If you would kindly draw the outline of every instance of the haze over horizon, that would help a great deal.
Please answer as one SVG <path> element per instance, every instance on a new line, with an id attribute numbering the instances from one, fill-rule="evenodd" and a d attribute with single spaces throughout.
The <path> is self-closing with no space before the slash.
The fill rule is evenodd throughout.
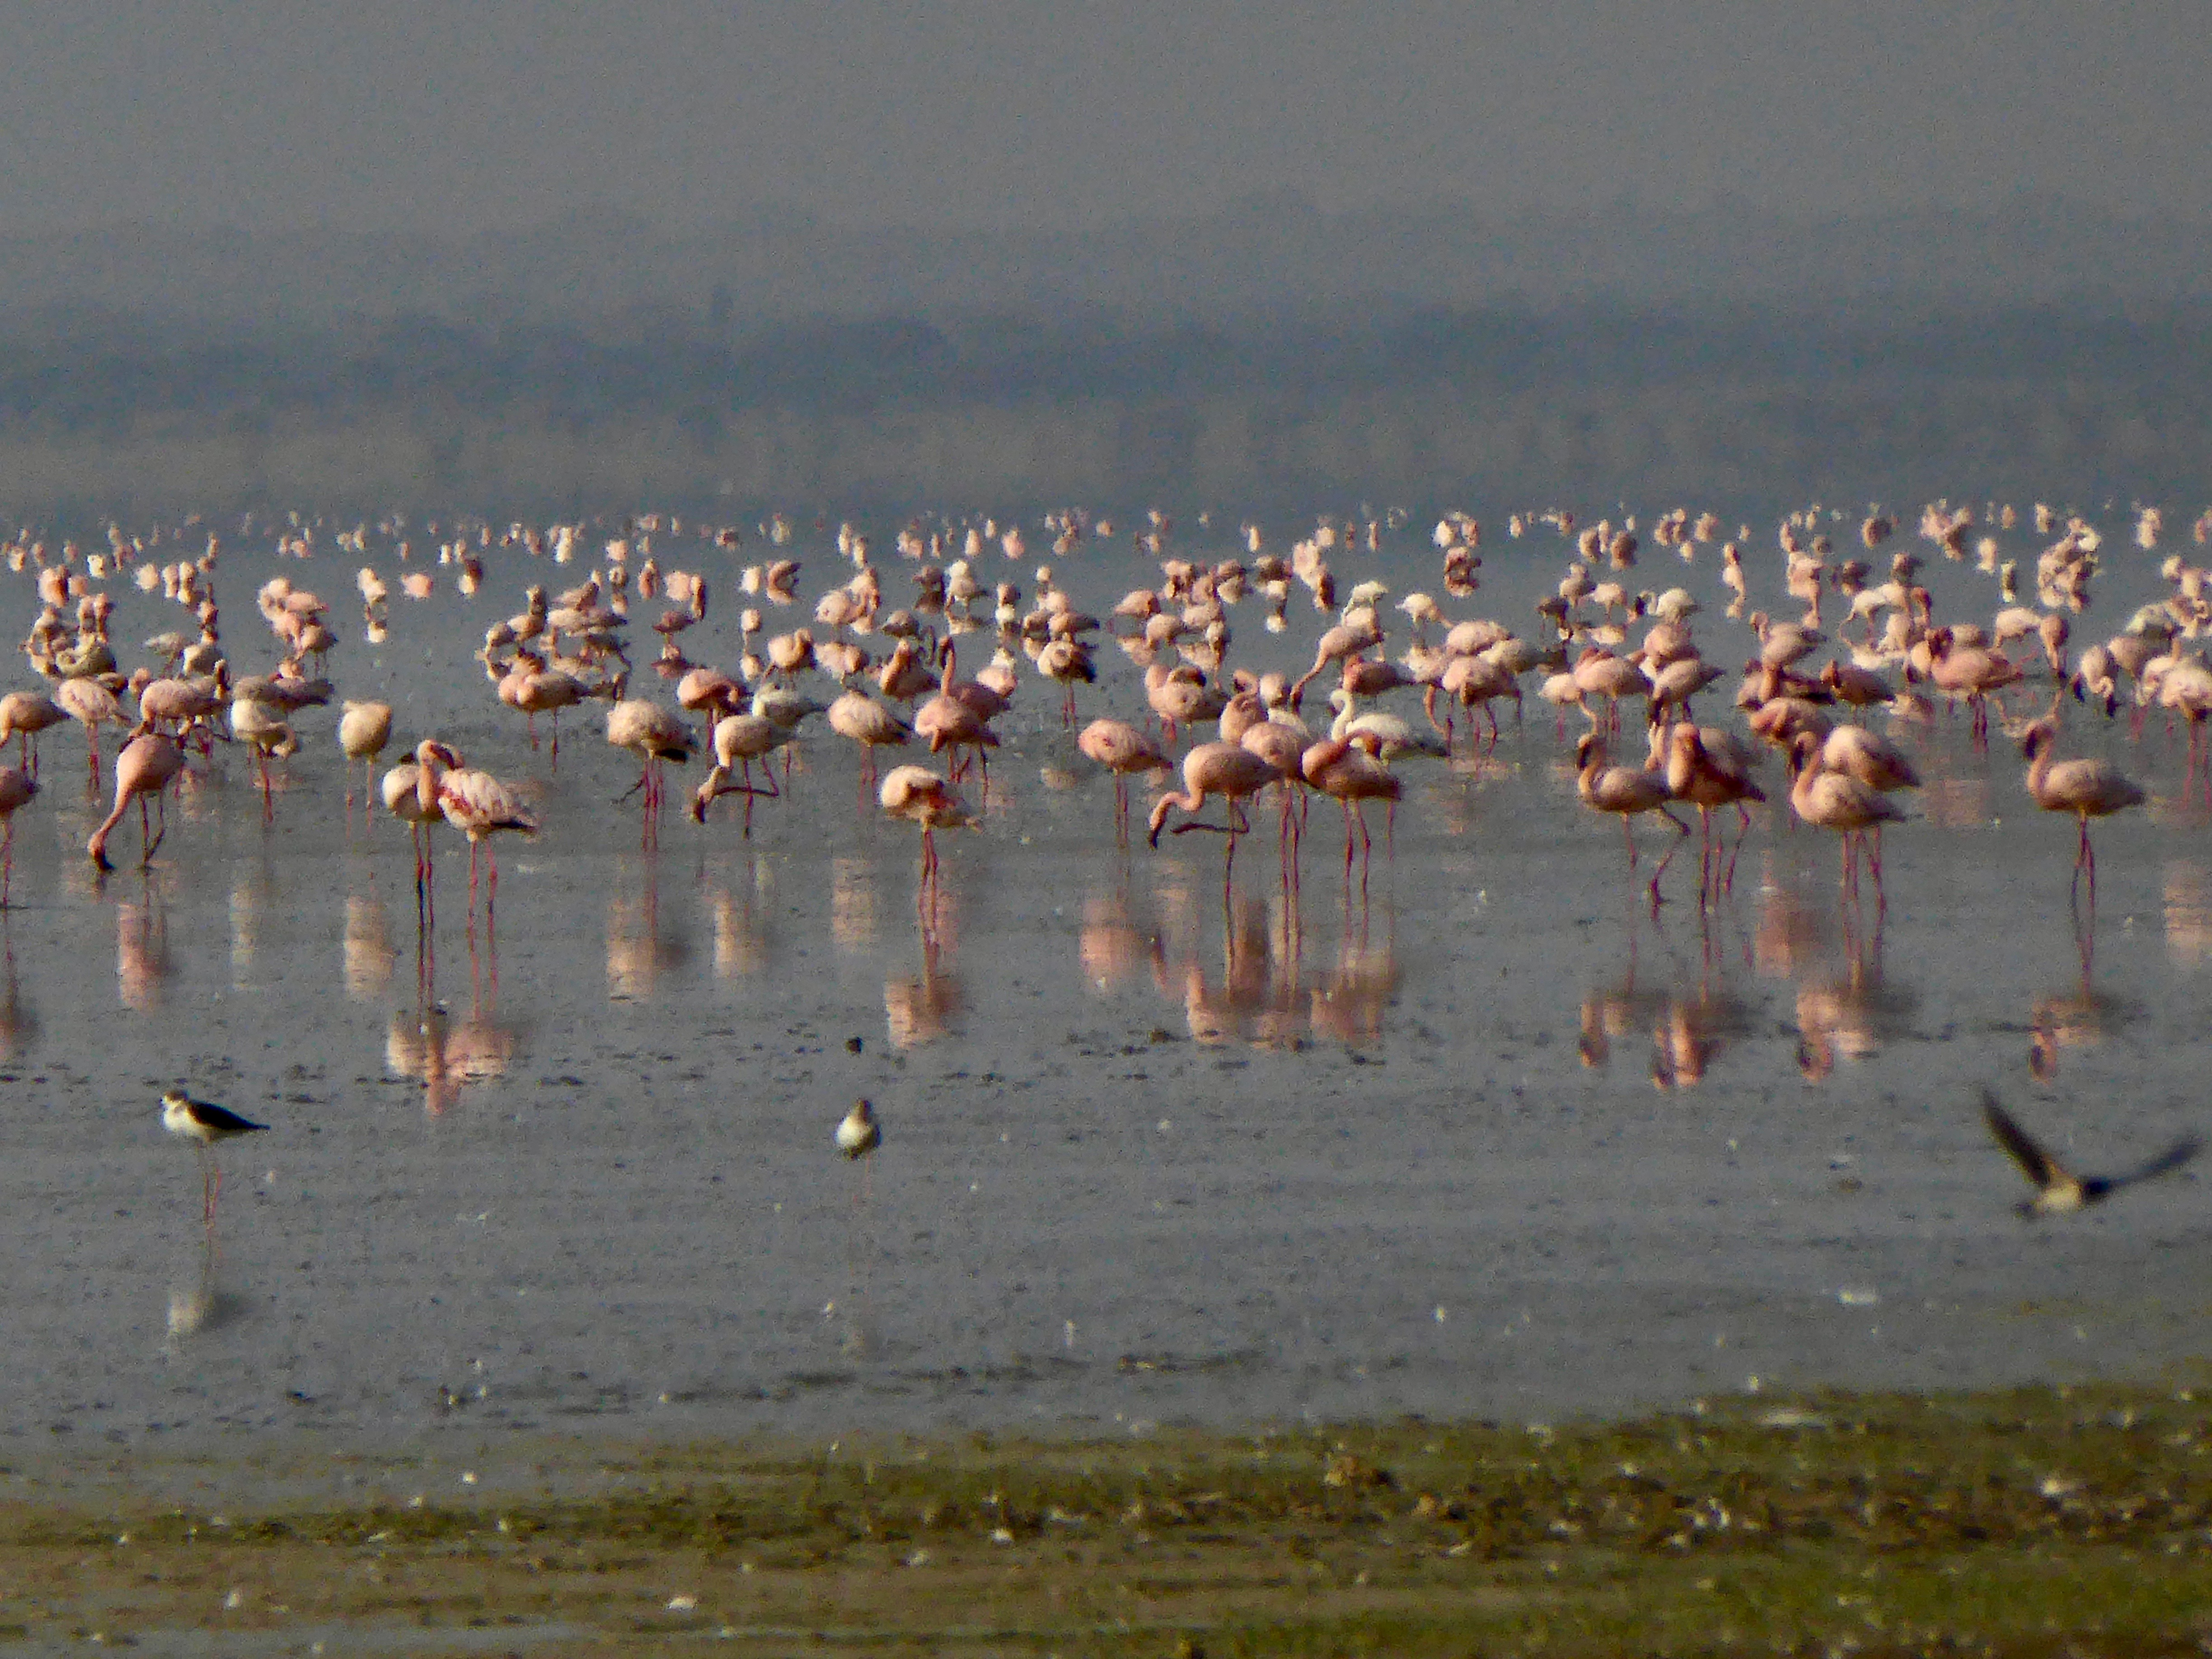
<path id="1" fill-rule="evenodd" d="M 589 206 L 620 208 L 676 229 L 793 204 L 840 227 L 1056 231 L 1221 207 L 1256 193 L 1295 191 L 1328 212 L 1470 198 L 1503 211 L 1694 210 L 1726 199 L 1794 216 L 1990 207 L 2021 192 L 2075 198 L 2137 216 L 2212 218 L 2212 100 L 2202 95 L 2212 60 L 2201 8 L 2177 3 L 2106 8 L 2066 0 L 1805 8 L 1698 0 L 1537 7 L 1405 0 L 1391 6 L 1110 3 L 1053 9 L 975 0 L 811 9 L 672 0 L 626 7 L 546 3 L 459 11 L 379 1 L 203 0 L 199 3 L 19 9 L 11 21 L 12 84 L 0 114 L 0 212 L 19 233 L 144 223 L 284 231 L 315 226 L 401 232 L 515 229 Z"/>
<path id="2" fill-rule="evenodd" d="M 596 497 L 635 493 L 983 493 L 1445 488 L 1456 479 L 1759 479 L 1795 466 L 1819 489 L 1941 488 L 1959 466 L 2079 478 L 2082 489 L 2171 489 L 2197 477 L 2211 431 L 2191 391 L 2211 368 L 2212 45 L 2197 7 L 2025 3 L 1781 9 L 1705 0 L 1534 9 L 1489 3 L 1030 7 L 963 0 L 807 9 L 686 1 L 451 10 L 397 3 L 203 3 L 34 10 L 10 20 L 15 76 L 0 112 L 0 501 L 27 513 L 59 501 Z"/>

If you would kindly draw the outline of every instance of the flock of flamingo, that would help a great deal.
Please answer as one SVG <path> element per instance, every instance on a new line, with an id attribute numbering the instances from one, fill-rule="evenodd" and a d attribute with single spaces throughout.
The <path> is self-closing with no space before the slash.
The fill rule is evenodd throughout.
<path id="1" fill-rule="evenodd" d="M 1249 524 L 1222 559 L 1183 556 L 1162 514 L 1138 521 L 1130 539 L 1158 577 L 1097 616 L 1080 610 L 1059 571 L 1116 538 L 1112 522 L 1072 511 L 1047 515 L 1035 556 L 1025 529 L 990 520 L 908 524 L 885 550 L 848 525 L 835 532 L 836 582 L 801 599 L 799 526 L 783 516 L 745 530 L 650 514 L 615 526 L 330 526 L 295 517 L 240 526 L 292 558 L 356 561 L 366 639 L 388 639 L 396 603 L 481 602 L 495 577 L 589 563 L 562 591 L 524 580 L 523 609 L 486 627 L 476 658 L 489 691 L 558 762 L 562 714 L 603 702 L 605 740 L 637 758 L 645 838 L 658 837 L 667 768 L 712 757 L 689 809 L 703 823 L 722 796 L 741 797 L 744 827 L 790 782 L 792 750 L 815 716 L 860 750 L 863 800 L 920 831 L 920 926 L 931 938 L 939 876 L 937 831 L 981 823 L 999 729 L 1027 672 L 1053 683 L 1073 745 L 1113 783 L 1117 833 L 1127 841 L 1129 779 L 1181 771 L 1149 811 L 1149 840 L 1202 830 L 1224 836 L 1224 900 L 1252 810 L 1273 792 L 1282 883 L 1296 893 L 1308 805 L 1327 796 L 1343 811 L 1345 878 L 1371 854 L 1370 802 L 1395 818 L 1404 766 L 1497 744 L 1497 702 L 1537 696 L 1584 724 L 1572 753 L 1577 799 L 1620 823 L 1632 872 L 1640 861 L 1635 821 L 1661 819 L 1669 842 L 1644 884 L 1653 909 L 1693 807 L 1701 824 L 1698 903 L 1727 892 L 1770 747 L 1785 769 L 1779 793 L 1796 818 L 1839 836 L 1844 891 L 1855 898 L 1862 865 L 1883 905 L 1881 836 L 1920 778 L 1900 744 L 1864 722 L 1886 710 L 1894 730 L 1963 704 L 1981 744 L 2005 697 L 2048 707 L 2021 732 L 2025 788 L 2039 807 L 2078 819 L 2074 881 L 2095 902 L 2091 820 L 2141 804 L 2144 792 L 2106 760 L 2057 757 L 2068 693 L 2108 719 L 2157 709 L 2186 721 L 2193 781 L 2212 704 L 2212 667 L 2191 644 L 2212 619 L 2212 571 L 2169 552 L 2158 566 L 2166 591 L 2075 659 L 2069 646 L 2112 546 L 2089 518 L 2036 506 L 2033 558 L 2008 555 L 2028 515 L 1936 502 L 1921 509 L 1915 544 L 1885 514 L 1806 509 L 1782 520 L 1773 554 L 1784 599 L 1753 610 L 1751 532 L 1688 510 L 1584 525 L 1565 509 L 1511 514 L 1509 538 L 1564 541 L 1565 573 L 1518 623 L 1474 615 L 1483 529 L 1462 512 L 1433 525 L 1438 589 L 1398 593 L 1353 568 L 1409 532 L 1405 518 L 1324 520 L 1279 554 Z M 100 727 L 122 727 L 110 810 L 85 848 L 104 871 L 117 827 L 138 805 L 143 861 L 162 844 L 166 793 L 224 743 L 247 745 L 272 814 L 271 768 L 299 750 L 301 712 L 332 702 L 333 606 L 285 575 L 253 596 L 267 638 L 240 648 L 225 639 L 216 592 L 223 543 L 191 521 L 90 547 L 19 533 L 0 552 L 36 580 L 41 607 L 23 647 L 40 684 L 0 697 L 0 741 L 20 739 L 21 764 L 0 766 L 0 903 L 11 874 L 14 817 L 38 795 L 38 734 L 71 720 L 87 735 L 90 788 L 101 779 Z M 413 834 L 418 902 L 433 920 L 434 830 L 453 830 L 470 843 L 471 926 L 482 863 L 487 919 L 497 902 L 496 836 L 541 828 L 532 788 L 467 764 L 455 743 L 428 734 L 380 778 L 380 800 Z M 1250 606 L 1267 635 L 1287 635 L 1301 597 L 1319 628 L 1310 668 L 1297 676 L 1235 665 L 1232 618 Z M 1922 571 L 1937 556 L 1970 567 L 1994 585 L 1992 616 L 1939 620 Z M 152 635 L 126 672 L 110 639 L 117 609 L 133 592 L 181 607 L 187 624 Z M 1115 653 L 1141 674 L 1146 721 L 1079 716 L 1079 689 L 1097 684 Z M 725 669 L 690 660 L 685 639 L 725 585 L 738 591 L 738 659 Z M 345 701 L 336 741 L 371 777 L 394 732 L 388 703 Z M 1719 623 L 1689 586 L 1632 589 L 1638 556 L 1674 555 L 1718 576 Z M 668 701 L 638 692 L 629 623 L 653 606 L 651 668 Z M 1694 708 L 1741 660 L 1734 724 L 1700 724 Z M 2144 564 L 2160 558 L 2161 514 L 2139 508 L 2128 539 Z M 948 769 L 908 762 L 876 778 L 876 751 L 920 747 Z M 959 651 L 971 635 L 989 663 L 963 678 Z M 1624 733 L 1625 705 L 1643 714 L 1644 755 Z"/>

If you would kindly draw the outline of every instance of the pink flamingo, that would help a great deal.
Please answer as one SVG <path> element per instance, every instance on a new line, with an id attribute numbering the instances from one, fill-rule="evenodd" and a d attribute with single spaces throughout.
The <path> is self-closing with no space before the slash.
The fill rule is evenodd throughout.
<path id="1" fill-rule="evenodd" d="M 0 823 L 4 823 L 4 830 L 0 830 L 0 908 L 6 908 L 12 865 L 13 818 L 15 811 L 36 795 L 39 787 L 27 773 L 14 765 L 0 765 Z"/>
<path id="2" fill-rule="evenodd" d="M 413 759 L 390 769 L 380 781 L 380 794 L 386 809 L 409 823 L 415 859 L 415 878 L 418 904 L 418 923 L 434 917 L 434 867 L 426 828 L 443 817 L 436 787 L 437 769 L 459 769 L 464 764 L 458 752 L 434 739 L 426 738 L 417 744 Z"/>
<path id="3" fill-rule="evenodd" d="M 510 787 L 482 769 L 447 766 L 435 744 L 421 763 L 445 821 L 468 837 L 471 848 L 470 904 L 472 911 L 477 885 L 480 848 L 489 867 L 485 915 L 490 924 L 495 906 L 497 872 L 495 849 L 485 846 L 492 836 L 504 830 L 535 836 L 540 822 Z"/>
<path id="4" fill-rule="evenodd" d="M 999 746 L 999 738 L 988 725 L 988 715 L 980 714 L 957 682 L 957 656 L 953 642 L 948 638 L 942 649 L 939 694 L 922 705 L 913 719 L 913 731 L 927 743 L 933 756 L 953 749 L 952 777 L 957 779 L 965 766 L 957 751 L 963 748 L 973 749 L 979 766 L 981 792 L 988 801 L 988 749 Z"/>
<path id="5" fill-rule="evenodd" d="M 1111 772 L 1114 777 L 1116 836 L 1121 846 L 1127 844 L 1128 819 L 1127 779 L 1133 774 L 1169 770 L 1172 763 L 1158 746 L 1130 723 L 1103 717 L 1089 724 L 1078 737 L 1078 747 L 1086 757 Z"/>
<path id="6" fill-rule="evenodd" d="M 1223 826 L 1191 822 L 1177 826 L 1172 833 L 1179 835 L 1194 830 L 1225 834 L 1224 899 L 1229 902 L 1233 878 L 1233 862 L 1237 837 L 1249 829 L 1241 802 L 1283 775 L 1266 758 L 1241 744 L 1217 741 L 1195 746 L 1183 758 L 1182 769 L 1185 788 L 1182 793 L 1167 792 L 1156 801 L 1149 819 L 1148 841 L 1154 848 L 1171 809 L 1194 815 L 1202 811 L 1206 797 L 1218 794 L 1225 801 L 1227 822 Z"/>
<path id="7" fill-rule="evenodd" d="M 2095 862 L 2088 830 L 2090 817 L 2106 816 L 2143 803 L 2145 792 L 2104 760 L 2084 758 L 2057 763 L 2054 758 L 2057 729 L 2055 720 L 2046 717 L 2028 727 L 2022 750 L 2030 763 L 2024 781 L 2030 793 L 2042 810 L 2075 814 L 2081 830 L 2074 878 L 2077 885 L 2087 871 L 2093 912 L 2095 900 Z"/>
<path id="8" fill-rule="evenodd" d="M 1638 856 L 1631 826 L 1633 817 L 1653 811 L 1667 819 L 1678 831 L 1678 841 L 1670 847 L 1650 880 L 1649 888 L 1655 915 L 1661 900 L 1658 882 L 1690 827 L 1668 810 L 1668 803 L 1674 798 L 1662 771 L 1610 765 L 1604 741 L 1595 731 L 1579 739 L 1575 753 L 1578 769 L 1577 785 L 1578 797 L 1590 809 L 1617 815 L 1621 822 L 1632 873 L 1637 866 Z"/>
<path id="9" fill-rule="evenodd" d="M 185 757 L 179 744 L 166 736 L 148 732 L 131 738 L 118 754 L 115 766 L 115 797 L 112 809 L 88 840 L 88 854 L 103 872 L 113 868 L 106 855 L 106 842 L 134 799 L 139 803 L 142 818 L 142 866 L 149 861 L 166 832 L 165 793 L 167 786 L 185 769 Z M 149 831 L 146 798 L 150 795 L 161 810 L 160 829 Z"/>
<path id="10" fill-rule="evenodd" d="M 885 774 L 879 793 L 879 805 L 885 814 L 918 825 L 921 832 L 922 866 L 917 901 L 924 938 L 934 935 L 933 921 L 940 870 L 933 833 L 937 827 L 973 827 L 978 819 L 946 780 L 925 767 L 904 763 Z"/>
<path id="11" fill-rule="evenodd" d="M 1906 815 L 1884 794 L 1846 773 L 1826 769 L 1821 762 L 1824 738 L 1807 731 L 1794 739 L 1793 754 L 1800 770 L 1790 793 L 1793 811 L 1803 821 L 1837 831 L 1842 838 L 1843 885 L 1848 895 L 1856 895 L 1856 848 L 1863 844 L 1875 885 L 1878 908 L 1886 910 L 1880 839 L 1882 824 L 1903 820 Z"/>
<path id="12" fill-rule="evenodd" d="M 607 740 L 611 744 L 628 750 L 640 757 L 642 768 L 640 780 L 620 799 L 643 790 L 644 834 L 648 844 L 657 840 L 657 820 L 663 797 L 662 769 L 665 763 L 687 763 L 697 743 L 694 732 L 672 714 L 647 699 L 625 699 L 614 704 L 607 714 Z"/>
<path id="13" fill-rule="evenodd" d="M 1346 838 L 1345 877 L 1348 884 L 1352 866 L 1354 819 L 1357 823 L 1364 893 L 1372 842 L 1364 820 L 1364 802 L 1370 799 L 1382 799 L 1394 806 L 1401 795 L 1401 783 L 1375 756 L 1354 742 L 1332 736 L 1305 748 L 1300 759 L 1300 771 L 1307 785 L 1339 800 L 1345 812 Z"/>

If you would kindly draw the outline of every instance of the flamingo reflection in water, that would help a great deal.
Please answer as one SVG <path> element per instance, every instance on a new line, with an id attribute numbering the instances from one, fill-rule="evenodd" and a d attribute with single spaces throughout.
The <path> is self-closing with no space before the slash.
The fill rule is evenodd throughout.
<path id="1" fill-rule="evenodd" d="M 124 902 L 117 905 L 117 971 L 118 995 L 124 1005 L 137 1013 L 150 1014 L 161 1009 L 173 968 L 167 946 L 166 907 L 150 890 L 139 902 Z"/>
<path id="2" fill-rule="evenodd" d="M 0 989 L 0 1060 L 16 1062 L 24 1057 L 37 1040 L 40 1024 L 33 1006 L 22 997 L 16 971 L 12 939 L 9 938 L 0 956 L 4 958 L 4 989 Z"/>
<path id="3" fill-rule="evenodd" d="M 679 969 L 690 959 L 691 946 L 684 915 L 672 927 L 664 916 L 659 901 L 656 862 L 641 860 L 641 884 L 634 896 L 611 889 L 606 903 L 605 956 L 607 993 L 611 1000 L 646 1001 L 653 998 L 661 973 Z"/>
<path id="4" fill-rule="evenodd" d="M 2095 988 L 2086 972 L 2075 988 L 2039 995 L 2031 1006 L 2028 1022 L 2030 1074 L 2046 1083 L 2057 1076 L 2064 1049 L 2094 1047 L 2144 1016 L 2140 1003 Z"/>
<path id="5" fill-rule="evenodd" d="M 386 1065 L 396 1074 L 418 1080 L 423 1086 L 425 1109 L 431 1115 L 441 1115 L 456 1102 L 464 1086 L 490 1081 L 506 1074 L 519 1048 L 520 1030 L 501 1024 L 479 1010 L 455 1021 L 444 1003 L 434 1003 L 411 1013 L 394 1012 L 387 1031 Z"/>
<path id="6" fill-rule="evenodd" d="M 385 908 L 373 895 L 353 894 L 347 896 L 345 927 L 343 944 L 345 982 L 348 994 L 357 1001 L 380 1001 L 398 953 L 390 942 Z"/>
<path id="7" fill-rule="evenodd" d="M 1847 937 L 1848 962 L 1842 977 L 1801 982 L 1796 997 L 1799 1071 L 1810 1081 L 1822 1080 L 1833 1072 L 1838 1059 L 1857 1060 L 1876 1052 L 1885 1042 L 1906 1034 L 1919 1001 L 1917 992 L 1886 979 L 1881 955 L 1881 936 L 1878 932 L 1870 937 Z"/>
<path id="8" fill-rule="evenodd" d="M 1296 1042 L 1306 1030 L 1305 1008 L 1297 958 L 1288 949 L 1285 931 L 1271 926 L 1267 905 L 1248 900 L 1226 924 L 1218 974 L 1194 951 L 1180 960 L 1170 958 L 1163 942 L 1154 946 L 1152 971 L 1156 988 L 1165 999 L 1182 1004 L 1188 1034 L 1195 1042 L 1213 1046 L 1242 1041 L 1268 1048 Z"/>
<path id="9" fill-rule="evenodd" d="M 922 972 L 917 976 L 894 976 L 886 978 L 884 994 L 888 1039 L 899 1050 L 924 1047 L 944 1037 L 965 1008 L 965 989 L 958 975 L 939 969 L 939 952 L 926 948 Z"/>

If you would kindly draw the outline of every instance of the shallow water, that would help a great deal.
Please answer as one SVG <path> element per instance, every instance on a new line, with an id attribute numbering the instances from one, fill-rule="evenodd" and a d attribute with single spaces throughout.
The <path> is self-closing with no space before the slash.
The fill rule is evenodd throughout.
<path id="1" fill-rule="evenodd" d="M 671 1433 L 968 1424 L 1074 1427 L 1402 1413 L 1547 1417 L 1760 1386 L 1971 1383 L 2137 1370 L 2204 1352 L 2204 1187 L 2194 1167 L 2069 1221 L 2023 1224 L 2009 1207 L 2027 1189 L 1979 1123 L 1983 1083 L 2086 1170 L 2127 1168 L 2200 1126 L 2212 872 L 2205 804 L 2183 804 L 2181 739 L 2072 714 L 2066 751 L 2110 753 L 2154 791 L 2151 809 L 2100 824 L 2094 928 L 2068 910 L 2073 826 L 2034 811 L 2003 735 L 1978 753 L 1960 719 L 1904 730 L 1931 787 L 1887 846 L 1887 910 L 1842 900 L 1833 837 L 1758 815 L 1728 896 L 1700 910 L 1693 848 L 1668 872 L 1655 920 L 1612 824 L 1584 812 L 1543 706 L 1480 758 L 1408 765 L 1394 836 L 1347 879 L 1333 808 L 1310 816 L 1298 898 L 1284 895 L 1272 808 L 1258 812 L 1224 907 L 1218 837 L 1116 848 L 1109 786 L 1075 758 L 1048 684 L 1031 679 L 994 767 L 984 830 L 947 836 L 933 945 L 919 927 L 914 836 L 858 809 L 854 760 L 824 731 L 744 838 L 732 800 L 702 830 L 672 809 L 643 850 L 629 763 L 573 720 L 556 768 L 504 721 L 465 649 L 536 572 L 497 565 L 483 599 L 395 605 L 392 642 L 342 647 L 333 676 L 534 790 L 547 833 L 502 848 L 495 926 L 469 914 L 463 857 L 442 834 L 435 928 L 419 933 L 404 830 L 346 811 L 330 712 L 308 714 L 267 825 L 246 763 L 226 752 L 173 803 L 158 858 L 94 880 L 79 737 L 49 733 L 41 798 L 20 816 L 0 1024 L 15 1133 L 0 1194 L 15 1227 L 0 1422 L 15 1435 L 593 1423 Z M 210 1243 L 191 1150 L 160 1132 L 157 1095 L 176 1080 L 274 1127 L 216 1154 L 228 1180 Z M 1492 587 L 1450 613 L 1517 617 L 1563 562 L 1547 539 L 1540 560 L 1492 554 Z M 858 1167 L 835 1157 L 830 1133 L 856 1094 L 878 1103 L 885 1145 Z M 2106 628 L 2156 588 L 2146 556 L 2108 552 Z M 1246 606 L 1234 659 L 1291 660 L 1311 646 L 1313 618 L 1271 641 Z M 228 557 L 221 573 L 234 636 L 258 635 L 246 599 L 265 567 Z M 1082 710 L 1135 713 L 1142 688 L 1112 653 Z M 1101 609 L 1143 568 L 1104 560 L 1063 573 Z M 116 638 L 132 642 L 176 617 L 131 592 Z M 685 636 L 700 660 L 735 658 L 733 617 Z M 1716 603 L 1696 628 L 1718 659 L 1744 647 Z M 356 560 L 309 568 L 334 592 Z"/>

